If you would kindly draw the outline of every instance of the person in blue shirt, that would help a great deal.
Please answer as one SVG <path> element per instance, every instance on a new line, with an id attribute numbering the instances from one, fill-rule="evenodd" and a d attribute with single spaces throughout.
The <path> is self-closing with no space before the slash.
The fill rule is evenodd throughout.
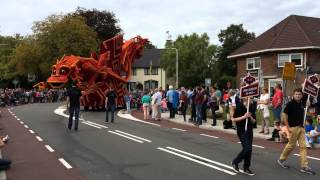
<path id="1" fill-rule="evenodd" d="M 311 131 L 315 129 L 314 128 L 312 124 L 312 122 L 313 124 L 312 119 L 308 118 L 306 121 L 305 130 L 306 144 L 307 148 L 311 148 L 313 142 L 310 134 Z"/>

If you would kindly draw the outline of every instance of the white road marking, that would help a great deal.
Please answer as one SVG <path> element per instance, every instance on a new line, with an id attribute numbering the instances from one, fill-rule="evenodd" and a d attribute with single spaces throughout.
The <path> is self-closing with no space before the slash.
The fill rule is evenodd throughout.
<path id="1" fill-rule="evenodd" d="M 102 125 L 89 121 L 82 121 L 96 126 L 98 126 L 102 128 L 109 128 L 106 126 Z"/>
<path id="2" fill-rule="evenodd" d="M 68 163 L 62 158 L 57 159 L 68 169 L 71 169 L 73 167 Z"/>
<path id="3" fill-rule="evenodd" d="M 20 121 L 20 124 L 24 124 L 24 122 L 22 121 Z"/>
<path id="4" fill-rule="evenodd" d="M 68 115 L 63 112 L 67 109 L 66 108 L 65 106 L 61 106 L 56 109 L 54 111 L 55 114 L 68 118 L 69 118 L 69 115 Z M 79 120 L 85 120 L 83 118 L 79 118 Z M 73 117 L 73 121 L 75 118 L 76 117 Z"/>
<path id="5" fill-rule="evenodd" d="M 16 119 L 19 121 L 22 119 L 18 118 Z"/>
<path id="6" fill-rule="evenodd" d="M 115 130 L 116 132 L 130 136 L 134 138 L 138 139 L 151 143 L 152 141 L 147 139 L 136 136 L 125 132 L 119 130 Z"/>
<path id="7" fill-rule="evenodd" d="M 41 142 L 44 140 L 40 137 L 38 136 L 37 136 L 36 135 L 37 140 Z"/>
<path id="8" fill-rule="evenodd" d="M 28 131 L 32 134 L 36 133 L 32 130 L 30 130 Z"/>
<path id="9" fill-rule="evenodd" d="M 26 125 L 24 125 L 25 128 L 30 128 Z"/>
<path id="10" fill-rule="evenodd" d="M 54 149 L 49 146 L 50 145 L 45 145 L 45 147 L 49 150 L 47 151 L 54 152 Z"/>
<path id="11" fill-rule="evenodd" d="M 232 171 L 224 169 L 220 167 L 215 166 L 211 164 L 204 162 L 201 161 L 178 153 L 170 150 L 159 147 L 156 149 L 158 149 L 165 152 L 178 156 L 183 158 L 200 164 L 214 169 L 228 174 L 231 175 L 236 175 L 236 173 Z M 202 161 L 204 159 L 206 159 L 201 157 Z M 201 156 L 196 156 L 198 157 L 200 157 Z M 197 155 L 193 155 L 195 156 Z M 197 158 L 199 159 L 201 158 Z M 212 161 L 211 159 L 210 161 Z M 207 162 L 209 162 L 208 160 Z M 221 162 L 220 164 L 222 164 Z"/>
<path id="12" fill-rule="evenodd" d="M 187 130 L 176 128 L 171 128 L 174 130 L 183 131 L 183 132 Z"/>
<path id="13" fill-rule="evenodd" d="M 307 158 L 320 161 L 320 158 L 316 158 L 311 156 L 307 156 Z M 300 156 L 300 154 L 293 154 L 296 156 Z"/>
<path id="14" fill-rule="evenodd" d="M 205 134 L 201 134 L 199 135 L 204 136 L 214 138 L 216 139 L 220 137 L 218 137 Z"/>
<path id="15" fill-rule="evenodd" d="M 112 131 L 107 131 L 110 133 L 112 133 L 123 137 L 137 142 L 142 143 L 143 143 L 143 141 L 136 139 L 135 139 L 131 137 L 129 137 L 125 135 Z"/>
<path id="16" fill-rule="evenodd" d="M 13 117 L 17 119 L 19 117 L 15 116 Z"/>
<path id="17" fill-rule="evenodd" d="M 256 145 L 252 144 L 253 147 L 261 148 L 264 149 L 265 147 L 258 145 Z M 242 143 L 240 142 L 236 142 L 240 144 Z"/>
<path id="18" fill-rule="evenodd" d="M 129 114 L 123 114 L 119 111 L 117 115 L 122 118 L 128 119 L 131 120 L 138 122 L 139 122 L 151 125 L 160 127 L 161 125 L 154 123 L 149 122 L 138 119 Z"/>
<path id="19" fill-rule="evenodd" d="M 80 119 L 79 117 L 79 121 L 84 124 L 100 129 L 105 128 L 109 128 L 106 126 L 102 125 L 89 121 L 85 121 L 82 117 L 82 115 Z M 55 114 L 68 118 L 69 118 L 69 115 L 68 115 L 63 112 L 67 109 L 66 108 L 65 106 L 61 106 L 56 109 L 54 111 Z M 73 120 L 75 120 L 75 117 L 73 117 Z"/>
<path id="20" fill-rule="evenodd" d="M 258 145 L 254 145 L 254 144 L 251 146 L 264 149 L 265 147 Z"/>
<path id="21" fill-rule="evenodd" d="M 91 124 L 85 121 L 80 122 L 82 123 L 96 128 L 101 129 L 101 127 Z"/>

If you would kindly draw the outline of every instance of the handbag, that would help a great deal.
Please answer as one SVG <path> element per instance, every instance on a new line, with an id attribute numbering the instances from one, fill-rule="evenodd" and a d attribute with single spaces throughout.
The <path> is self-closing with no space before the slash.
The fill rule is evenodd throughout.
<path id="1" fill-rule="evenodd" d="M 269 118 L 270 116 L 269 108 L 267 107 L 268 106 L 264 107 L 262 113 L 263 111 L 263 118 Z"/>

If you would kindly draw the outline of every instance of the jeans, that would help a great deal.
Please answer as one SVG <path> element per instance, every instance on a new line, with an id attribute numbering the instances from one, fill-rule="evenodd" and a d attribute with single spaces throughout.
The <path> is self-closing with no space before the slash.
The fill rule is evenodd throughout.
<path id="1" fill-rule="evenodd" d="M 274 115 L 277 122 L 280 122 L 281 118 L 281 112 L 282 108 L 283 107 L 279 106 L 276 108 L 272 108 L 273 110 Z"/>
<path id="2" fill-rule="evenodd" d="M 196 113 L 196 105 L 192 103 L 191 108 L 191 120 L 195 122 L 196 122 L 196 116 L 197 118 Z"/>
<path id="3" fill-rule="evenodd" d="M 73 115 L 75 115 L 75 124 L 74 129 L 76 129 L 77 131 L 78 127 L 79 117 L 80 106 L 70 106 L 69 109 L 69 117 L 68 128 L 70 129 L 72 128 L 73 120 Z"/>
<path id="4" fill-rule="evenodd" d="M 175 116 L 175 109 L 173 107 L 173 103 L 169 102 L 167 103 L 170 113 L 170 118 L 174 118 Z"/>
<path id="5" fill-rule="evenodd" d="M 106 122 L 108 122 L 109 118 L 108 119 L 109 115 L 110 109 L 111 111 L 111 122 L 114 122 L 114 114 L 116 107 L 116 105 L 107 105 L 106 114 Z"/>
<path id="6" fill-rule="evenodd" d="M 207 105 L 206 104 L 202 104 L 202 120 L 205 122 L 207 122 Z"/>
<path id="7" fill-rule="evenodd" d="M 128 112 L 130 112 L 130 101 L 126 102 L 127 113 Z"/>
<path id="8" fill-rule="evenodd" d="M 202 108 L 202 104 L 196 104 L 196 110 L 197 122 L 198 124 L 202 124 L 202 113 L 203 115 Z"/>
<path id="9" fill-rule="evenodd" d="M 234 164 L 239 164 L 243 159 L 244 161 L 244 166 L 243 164 L 244 169 L 249 168 L 251 164 L 252 146 L 253 134 L 252 130 L 249 130 L 249 129 L 245 132 L 238 133 L 238 136 L 240 140 L 242 146 L 242 150 L 233 161 Z"/>

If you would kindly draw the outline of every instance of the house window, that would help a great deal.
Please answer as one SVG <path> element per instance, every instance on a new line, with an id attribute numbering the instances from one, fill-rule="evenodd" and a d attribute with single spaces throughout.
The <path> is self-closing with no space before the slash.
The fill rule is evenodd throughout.
<path id="1" fill-rule="evenodd" d="M 149 71 L 151 70 L 148 68 L 144 68 L 144 75 L 149 75 L 151 73 Z"/>
<path id="2" fill-rule="evenodd" d="M 135 82 L 128 82 L 128 89 L 131 91 L 136 89 L 137 83 Z"/>
<path id="3" fill-rule="evenodd" d="M 151 73 L 153 75 L 158 75 L 158 68 L 152 68 Z"/>
<path id="4" fill-rule="evenodd" d="M 296 54 L 279 54 L 278 57 L 278 67 L 284 67 L 286 62 L 290 62 L 295 63 L 295 66 L 301 67 L 303 64 L 303 55 L 302 53 L 298 53 Z"/>
<path id="5" fill-rule="evenodd" d="M 145 81 L 144 84 L 145 89 L 153 89 L 158 88 L 158 81 L 152 80 L 147 80 L 149 81 Z"/>
<path id="6" fill-rule="evenodd" d="M 132 76 L 136 76 L 137 72 L 137 69 L 136 68 L 132 68 Z"/>
<path id="7" fill-rule="evenodd" d="M 247 70 L 261 69 L 260 68 L 261 62 L 261 58 L 259 57 L 255 57 L 253 58 L 248 58 L 247 61 Z"/>

